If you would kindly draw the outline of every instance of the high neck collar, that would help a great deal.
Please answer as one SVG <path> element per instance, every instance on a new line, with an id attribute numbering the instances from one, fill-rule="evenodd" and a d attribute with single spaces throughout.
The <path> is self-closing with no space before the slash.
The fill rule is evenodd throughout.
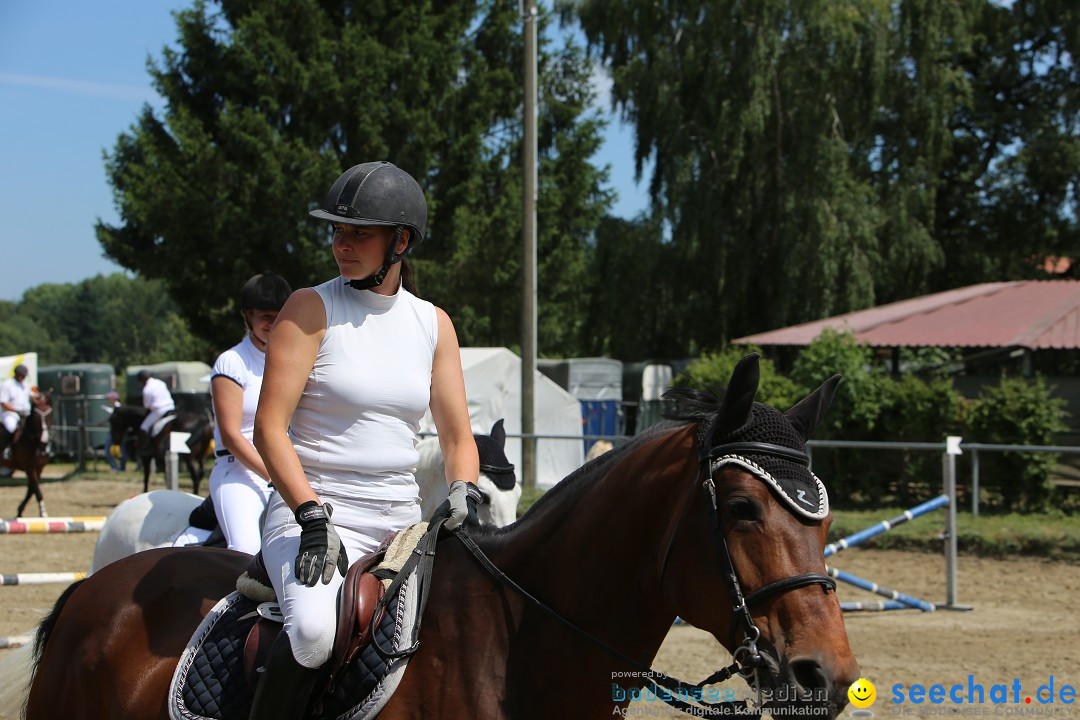
<path id="1" fill-rule="evenodd" d="M 354 297 L 362 304 L 370 308 L 378 310 L 389 310 L 395 305 L 403 290 L 399 282 L 397 290 L 393 295 L 385 295 L 377 293 L 370 289 L 366 290 L 357 290 L 346 285 L 347 294 Z M 344 277 L 339 280 L 345 285 L 348 281 Z"/>

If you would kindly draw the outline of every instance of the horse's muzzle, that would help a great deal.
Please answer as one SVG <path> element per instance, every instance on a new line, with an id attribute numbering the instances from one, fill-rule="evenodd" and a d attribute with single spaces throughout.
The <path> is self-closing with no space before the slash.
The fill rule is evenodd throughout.
<path id="1" fill-rule="evenodd" d="M 766 666 L 760 670 L 758 680 L 761 685 L 763 699 L 768 708 L 785 708 L 784 717 L 834 718 L 838 716 L 847 704 L 847 690 L 853 680 L 848 680 L 846 671 L 841 678 L 827 666 L 811 655 L 777 661 L 771 652 L 766 651 L 762 653 Z"/>

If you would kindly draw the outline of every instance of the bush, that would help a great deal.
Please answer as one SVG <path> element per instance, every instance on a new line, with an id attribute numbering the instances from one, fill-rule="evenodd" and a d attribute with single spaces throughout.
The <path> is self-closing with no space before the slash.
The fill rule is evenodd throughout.
<path id="1" fill-rule="evenodd" d="M 884 402 L 877 433 L 882 440 L 898 442 L 939 442 L 949 435 L 963 435 L 964 399 L 949 379 L 938 377 L 924 379 L 912 374 L 904 374 L 883 385 Z M 890 478 L 895 488 L 894 496 L 899 503 L 906 507 L 938 495 L 941 491 L 942 464 L 940 452 L 923 450 L 899 450 L 900 460 L 893 469 L 896 473 Z"/>
<path id="2" fill-rule="evenodd" d="M 890 442 L 942 442 L 947 435 L 960 435 L 972 443 L 1052 445 L 1055 434 L 1066 429 L 1063 399 L 1055 398 L 1043 380 L 1002 379 L 1000 386 L 985 388 L 976 400 L 965 401 L 950 379 L 940 371 L 949 354 L 927 353 L 920 357 L 927 377 L 908 371 L 896 378 L 877 360 L 870 346 L 857 344 L 852 333 L 826 330 L 797 356 L 789 377 L 780 374 L 771 360 L 762 357 L 758 400 L 785 411 L 837 372 L 843 376 L 828 415 L 815 433 L 815 439 Z M 813 448 L 813 471 L 823 479 L 836 506 L 846 508 L 873 507 L 887 501 L 907 507 L 941 493 L 941 453 L 936 451 L 833 448 Z M 1005 511 L 1041 512 L 1049 506 L 1053 491 L 1049 481 L 1057 457 L 1047 453 L 983 453 L 980 476 L 984 487 L 993 492 L 993 506 Z M 724 388 L 737 361 L 756 348 L 730 347 L 721 352 L 706 355 L 691 364 L 675 381 L 676 385 L 707 389 Z"/>
<path id="3" fill-rule="evenodd" d="M 1003 377 L 998 386 L 986 388 L 969 404 L 965 439 L 970 442 L 1023 445 L 1052 445 L 1055 434 L 1067 430 L 1064 398 L 1053 397 L 1052 390 L 1041 376 L 1032 380 Z M 990 498 L 990 506 L 997 505 L 1000 509 L 1039 512 L 1048 509 L 1053 489 L 1049 479 L 1057 462 L 1057 455 L 1050 453 L 981 453 L 980 485 L 997 495 Z"/>
<path id="4" fill-rule="evenodd" d="M 842 374 L 831 408 L 822 425 L 815 433 L 815 439 L 867 441 L 882 439 L 879 429 L 880 418 L 891 397 L 888 387 L 891 380 L 883 368 L 876 367 L 872 348 L 857 344 L 852 333 L 827 329 L 801 352 L 795 360 L 791 377 L 800 386 L 802 395 L 809 393 L 834 374 Z M 891 451 L 819 448 L 813 450 L 813 469 L 826 485 L 833 500 L 844 506 L 860 506 L 876 502 L 895 481 L 893 470 L 900 462 L 893 462 Z"/>
<path id="5" fill-rule="evenodd" d="M 681 373 L 673 381 L 676 386 L 693 388 L 715 392 L 726 387 L 736 364 L 745 356 L 753 352 L 762 352 L 758 348 L 751 346 L 730 346 L 722 352 L 707 354 L 694 361 Z M 804 396 L 799 386 L 791 380 L 778 373 L 772 361 L 763 355 L 759 363 L 760 379 L 757 401 L 767 404 L 782 410 L 790 408 Z"/>

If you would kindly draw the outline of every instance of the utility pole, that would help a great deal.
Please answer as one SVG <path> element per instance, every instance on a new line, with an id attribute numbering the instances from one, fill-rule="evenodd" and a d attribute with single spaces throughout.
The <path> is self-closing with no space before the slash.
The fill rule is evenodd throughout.
<path id="1" fill-rule="evenodd" d="M 522 476 L 523 488 L 533 488 L 536 483 L 535 395 L 535 379 L 537 351 L 537 218 L 536 214 L 537 186 L 537 17 L 536 0 L 523 0 L 522 13 L 524 44 L 524 129 L 523 156 L 523 284 L 521 382 Z"/>

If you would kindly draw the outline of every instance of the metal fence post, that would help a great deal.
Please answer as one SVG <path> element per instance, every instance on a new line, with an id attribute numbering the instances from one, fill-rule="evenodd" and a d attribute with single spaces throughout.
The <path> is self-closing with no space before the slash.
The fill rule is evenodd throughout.
<path id="1" fill-rule="evenodd" d="M 972 458 L 972 513 L 973 517 L 978 517 L 979 511 L 979 451 L 974 449 L 971 456 Z"/>
<path id="2" fill-rule="evenodd" d="M 946 511 L 945 542 L 946 578 L 946 605 L 950 607 L 957 605 L 957 537 L 956 512 L 956 456 L 962 453 L 960 446 L 962 437 L 949 435 L 946 439 L 946 452 L 943 458 L 943 471 L 944 493 L 949 497 L 949 504 Z"/>
<path id="3" fill-rule="evenodd" d="M 186 445 L 192 434 L 183 432 L 170 432 L 168 452 L 166 454 L 166 465 L 165 472 L 168 485 L 171 490 L 176 491 L 179 489 L 179 453 L 190 453 L 190 448 Z"/>

